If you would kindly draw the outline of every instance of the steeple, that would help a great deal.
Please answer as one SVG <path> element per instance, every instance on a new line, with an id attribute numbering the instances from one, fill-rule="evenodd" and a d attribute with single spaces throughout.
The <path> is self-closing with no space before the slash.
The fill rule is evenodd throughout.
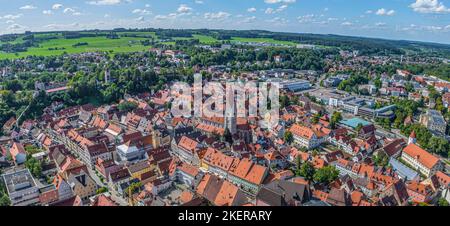
<path id="1" fill-rule="evenodd" d="M 413 144 L 417 143 L 416 142 L 416 135 L 414 130 L 413 130 L 410 135 L 408 141 L 408 145 L 412 143 Z"/>
<path id="2" fill-rule="evenodd" d="M 228 92 L 227 98 L 226 101 L 227 105 L 226 106 L 227 108 L 231 106 L 233 111 L 232 115 L 225 115 L 225 128 L 229 130 L 231 134 L 235 134 L 237 131 L 236 124 L 237 126 L 237 111 L 236 100 L 235 96 L 233 92 Z M 229 102 L 232 101 L 231 103 Z"/>

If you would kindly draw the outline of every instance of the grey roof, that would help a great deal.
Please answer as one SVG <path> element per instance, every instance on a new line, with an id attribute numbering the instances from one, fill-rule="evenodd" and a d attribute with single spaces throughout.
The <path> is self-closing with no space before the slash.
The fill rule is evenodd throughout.
<path id="1" fill-rule="evenodd" d="M 282 206 L 289 205 L 296 201 L 303 202 L 309 200 L 309 193 L 306 185 L 284 180 L 276 180 L 264 186 L 260 189 L 257 195 L 257 199 L 261 200 L 268 204 L 272 206 Z"/>
<path id="2" fill-rule="evenodd" d="M 389 163 L 393 168 L 394 171 L 397 172 L 400 177 L 409 180 L 411 180 L 417 177 L 418 175 L 419 174 L 415 171 L 409 168 L 408 167 L 397 160 L 393 158 L 391 158 L 389 162 Z"/>

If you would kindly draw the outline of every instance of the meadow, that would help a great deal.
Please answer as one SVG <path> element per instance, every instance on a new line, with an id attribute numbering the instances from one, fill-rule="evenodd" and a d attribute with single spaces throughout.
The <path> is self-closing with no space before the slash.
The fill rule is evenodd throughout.
<path id="1" fill-rule="evenodd" d="M 134 52 L 144 51 L 152 47 L 142 45 L 141 41 L 152 39 L 155 41 L 159 42 L 158 36 L 154 32 L 132 31 L 117 32 L 119 39 L 112 39 L 106 38 L 107 32 L 97 32 L 88 31 L 79 33 L 84 34 L 96 34 L 102 36 L 91 37 L 87 37 L 72 39 L 66 39 L 62 34 L 57 32 L 49 33 L 40 33 L 34 34 L 36 39 L 43 38 L 52 38 L 47 40 L 38 42 L 38 46 L 28 48 L 27 52 L 10 53 L 0 52 L 0 59 L 11 59 L 20 58 L 28 56 L 49 56 L 65 54 L 73 54 L 87 52 L 108 52 L 113 55 L 116 53 Z M 194 34 L 193 37 L 186 38 L 184 37 L 175 37 L 172 41 L 160 42 L 160 43 L 168 45 L 175 45 L 175 40 L 183 40 L 198 39 L 201 44 L 211 44 L 218 43 L 221 41 L 211 36 Z M 252 38 L 232 37 L 231 42 L 253 42 L 279 44 L 292 46 L 296 44 L 288 41 L 281 41 L 268 38 Z M 13 41 L 7 42 L 0 42 L 0 45 L 8 43 L 13 44 L 24 42 L 23 37 L 25 35 L 21 35 Z M 82 45 L 76 45 L 82 43 Z"/>

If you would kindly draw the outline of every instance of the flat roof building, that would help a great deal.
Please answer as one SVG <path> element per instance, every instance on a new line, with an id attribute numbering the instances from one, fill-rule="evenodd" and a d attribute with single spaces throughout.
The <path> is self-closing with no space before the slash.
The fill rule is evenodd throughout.
<path id="1" fill-rule="evenodd" d="M 40 195 L 39 189 L 36 184 L 34 179 L 28 169 L 25 169 L 11 173 L 3 174 L 3 179 L 6 186 L 9 197 L 11 201 L 11 205 L 16 206 L 26 206 L 35 205 L 39 204 L 39 193 Z"/>

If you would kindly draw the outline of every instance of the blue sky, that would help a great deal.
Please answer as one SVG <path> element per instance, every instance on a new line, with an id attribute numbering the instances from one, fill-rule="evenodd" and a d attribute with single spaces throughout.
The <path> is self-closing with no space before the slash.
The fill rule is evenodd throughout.
<path id="1" fill-rule="evenodd" d="M 153 27 L 158 28 L 209 28 L 232 29 L 261 29 L 275 31 L 282 31 L 308 33 L 333 34 L 427 41 L 432 42 L 450 43 L 450 0 L 53 0 L 0 0 L 0 34 L 11 33 L 17 33 L 29 30 L 34 31 L 60 30 L 105 29 L 120 27 L 131 28 Z"/>

